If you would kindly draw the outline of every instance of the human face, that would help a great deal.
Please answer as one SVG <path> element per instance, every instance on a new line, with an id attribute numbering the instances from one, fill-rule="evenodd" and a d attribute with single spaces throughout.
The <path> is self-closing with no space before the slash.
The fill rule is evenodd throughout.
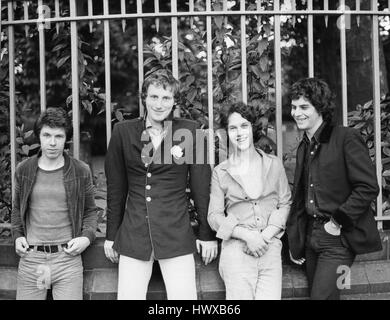
<path id="1" fill-rule="evenodd" d="M 49 160 L 55 160 L 62 156 L 66 140 L 66 136 L 65 129 L 57 127 L 58 128 L 52 128 L 48 126 L 44 125 L 40 132 L 40 142 L 42 153 L 42 157 L 43 157 Z"/>
<path id="2" fill-rule="evenodd" d="M 313 136 L 316 131 L 320 126 L 322 124 L 323 120 L 322 116 L 308 100 L 301 96 L 300 99 L 292 100 L 291 105 L 291 114 L 297 124 L 298 129 L 303 130 L 308 134 L 310 138 Z"/>
<path id="3" fill-rule="evenodd" d="M 253 135 L 252 126 L 250 122 L 246 119 L 242 117 L 239 113 L 235 112 L 229 116 L 228 121 L 228 134 L 230 142 L 232 145 L 234 150 L 244 151 L 249 149 L 253 144 Z"/>
<path id="4" fill-rule="evenodd" d="M 156 86 L 152 84 L 147 88 L 147 95 L 145 101 L 147 112 L 147 116 L 152 125 L 161 125 L 162 123 L 168 116 L 171 112 L 174 104 L 174 95 L 171 88 L 167 87 L 165 90 L 162 86 Z"/>

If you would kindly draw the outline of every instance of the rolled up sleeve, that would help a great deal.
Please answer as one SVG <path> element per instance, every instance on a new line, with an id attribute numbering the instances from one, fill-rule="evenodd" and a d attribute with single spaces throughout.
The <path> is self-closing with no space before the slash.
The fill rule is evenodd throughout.
<path id="1" fill-rule="evenodd" d="M 213 230 L 217 232 L 215 236 L 223 240 L 228 240 L 232 235 L 234 229 L 238 224 L 238 219 L 233 215 L 225 215 L 225 193 L 221 187 L 219 179 L 217 170 L 214 169 L 211 182 L 211 190 L 209 207 L 208 214 L 208 221 L 210 226 Z"/>

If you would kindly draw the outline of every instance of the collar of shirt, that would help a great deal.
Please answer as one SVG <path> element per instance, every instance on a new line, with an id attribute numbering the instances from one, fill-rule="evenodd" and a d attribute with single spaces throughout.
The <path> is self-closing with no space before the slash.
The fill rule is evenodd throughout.
<path id="1" fill-rule="evenodd" d="M 310 144 L 311 141 L 316 142 L 314 143 L 319 144 L 319 138 L 324 127 L 325 127 L 326 123 L 325 120 L 316 131 L 313 136 L 310 142 L 309 138 L 307 136 L 306 131 L 303 136 L 303 140 L 305 144 Z"/>
<path id="2" fill-rule="evenodd" d="M 165 137 L 167 133 L 168 129 L 168 127 L 163 127 L 163 129 L 159 129 L 155 127 L 153 127 L 151 123 L 147 117 L 146 116 L 145 123 L 145 127 L 150 136 L 155 149 L 157 149 L 160 144 Z"/>

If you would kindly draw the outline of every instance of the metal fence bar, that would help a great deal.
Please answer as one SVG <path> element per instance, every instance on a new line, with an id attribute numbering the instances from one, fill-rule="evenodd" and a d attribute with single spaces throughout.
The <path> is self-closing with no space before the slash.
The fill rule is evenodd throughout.
<path id="1" fill-rule="evenodd" d="M 25 1 L 23 3 L 24 19 L 27 20 L 29 19 L 28 12 L 28 3 L 29 2 Z M 26 37 L 28 36 L 29 26 L 30 25 L 25 25 L 25 33 Z M 1 1 L 0 3 L 0 11 L 1 9 Z M 0 30 L 0 35 L 1 33 L 1 28 Z"/>
<path id="2" fill-rule="evenodd" d="M 16 119 L 15 96 L 15 75 L 14 71 L 15 65 L 15 43 L 14 26 L 10 25 L 8 28 L 8 44 L 9 66 L 9 103 L 10 107 L 9 111 L 10 117 L 10 142 L 11 174 L 12 195 L 12 199 L 14 199 L 15 174 L 16 164 Z M 13 21 L 13 11 L 12 2 L 8 2 L 8 21 Z M 1 2 L 0 7 L 1 9 Z"/>
<path id="3" fill-rule="evenodd" d="M 363 10 L 359 11 L 347 10 L 343 11 L 339 10 L 304 10 L 278 11 L 272 10 L 268 11 L 238 10 L 233 11 L 227 10 L 229 11 L 201 11 L 177 12 L 174 14 L 170 12 L 148 13 L 142 13 L 110 14 L 109 16 L 101 15 L 94 15 L 91 17 L 87 16 L 63 17 L 58 18 L 54 17 L 45 19 L 46 22 L 57 22 L 86 21 L 129 19 L 161 18 L 182 17 L 186 17 L 197 16 L 201 17 L 208 16 L 219 16 L 224 15 L 231 16 L 244 15 L 248 16 L 261 15 L 275 16 L 288 15 L 315 15 L 322 16 L 326 15 L 339 16 L 343 14 L 352 16 L 359 15 L 365 15 L 370 16 L 374 15 L 383 16 L 390 16 L 390 11 L 368 10 Z M 10 24 L 14 25 L 35 24 L 39 21 L 37 19 L 24 20 L 3 21 L 1 25 L 6 26 Z"/>
<path id="4" fill-rule="evenodd" d="M 78 160 L 80 156 L 80 129 L 79 124 L 80 120 L 79 111 L 79 79 L 78 56 L 78 37 L 77 22 L 75 21 L 70 22 L 71 34 L 71 66 L 72 88 L 72 110 L 73 132 L 73 156 Z M 70 10 L 70 16 L 73 17 L 77 16 L 76 7 L 76 0 L 69 0 Z"/>
<path id="5" fill-rule="evenodd" d="M 46 74 L 45 51 L 45 30 L 44 15 L 43 0 L 38 0 L 38 6 L 39 18 L 43 21 L 38 24 L 39 44 L 39 54 L 40 74 L 40 108 L 42 113 L 46 108 Z"/>
<path id="6" fill-rule="evenodd" d="M 172 75 L 177 79 L 179 79 L 178 56 L 178 22 L 177 17 L 172 17 L 171 20 L 171 39 L 172 43 L 171 47 L 172 53 Z M 171 12 L 173 13 L 177 13 L 177 0 L 171 0 Z M 178 117 L 180 116 L 180 106 L 177 106 L 174 111 L 174 115 Z"/>
<path id="7" fill-rule="evenodd" d="M 159 8 L 159 0 L 154 0 L 154 3 L 155 13 L 158 13 L 160 11 Z M 159 18 L 157 18 L 155 19 L 156 31 L 159 32 L 159 28 L 160 22 Z"/>
<path id="8" fill-rule="evenodd" d="M 314 77 L 314 41 L 313 20 L 313 15 L 309 13 L 308 18 L 307 26 L 308 34 L 308 76 L 310 77 Z M 313 0 L 308 0 L 308 11 L 311 11 L 313 8 Z"/>
<path id="9" fill-rule="evenodd" d="M 88 0 L 88 17 L 92 17 L 93 15 L 93 2 L 92 0 Z M 89 23 L 89 30 L 91 34 L 93 31 L 93 20 L 90 20 Z"/>
<path id="10" fill-rule="evenodd" d="M 108 20 L 103 21 L 104 37 L 104 50 L 105 72 L 105 99 L 106 121 L 106 138 L 107 148 L 111 137 L 111 77 L 110 54 L 110 25 Z M 105 15 L 108 15 L 109 13 L 108 1 L 104 1 L 103 11 Z"/>
<path id="11" fill-rule="evenodd" d="M 241 15 L 240 19 L 241 43 L 241 63 L 242 91 L 242 101 L 246 104 L 248 100 L 247 81 L 247 56 L 246 51 L 247 53 L 246 46 L 246 17 L 245 15 Z M 245 0 L 240 0 L 240 9 L 241 11 L 245 11 Z"/>
<path id="12" fill-rule="evenodd" d="M 348 108 L 347 85 L 347 66 L 346 43 L 346 24 L 345 15 L 340 16 L 341 22 L 339 29 L 340 29 L 340 46 L 341 68 L 341 73 L 342 95 L 342 124 L 347 127 L 348 123 Z M 340 6 L 345 10 L 345 0 L 340 0 Z"/>
<path id="13" fill-rule="evenodd" d="M 381 148 L 381 120 L 380 97 L 380 68 L 379 61 L 380 63 L 379 52 L 379 27 L 378 16 L 374 14 L 372 17 L 372 50 L 373 72 L 373 98 L 374 120 L 374 130 L 375 152 L 375 159 L 377 178 L 380 185 L 382 180 L 382 171 Z M 383 218 L 382 205 L 382 188 L 380 188 L 376 203 L 377 218 L 381 219 Z M 377 0 L 371 0 L 371 9 L 377 9 Z M 378 228 L 382 230 L 383 226 L 382 221 L 378 221 Z"/>
<path id="14" fill-rule="evenodd" d="M 125 0 L 121 0 L 121 14 L 126 14 L 126 5 Z M 125 32 L 126 26 L 126 20 L 124 19 L 123 18 L 121 22 L 122 24 L 122 31 Z"/>
<path id="15" fill-rule="evenodd" d="M 282 123 L 282 78 L 281 55 L 281 50 L 280 46 L 281 38 L 281 16 L 275 16 L 274 21 L 274 49 L 275 71 L 275 101 L 276 107 L 275 118 L 277 153 L 278 157 L 282 160 L 283 152 L 283 146 Z M 279 9 L 280 4 L 279 0 L 275 0 L 274 3 L 275 8 Z"/>
<path id="16" fill-rule="evenodd" d="M 137 17 L 137 28 L 138 50 L 138 69 L 139 81 L 139 93 L 143 92 L 142 91 L 142 85 L 144 78 L 143 54 L 143 20 L 140 16 L 138 19 Z M 144 108 L 141 97 L 139 97 L 139 112 L 140 116 L 144 116 Z M 137 15 L 141 16 L 142 12 L 142 0 L 137 0 Z"/>
<path id="17" fill-rule="evenodd" d="M 206 16 L 206 31 L 207 53 L 207 83 L 208 105 L 208 115 L 209 119 L 208 142 L 209 160 L 212 168 L 215 164 L 214 145 L 213 140 L 214 142 L 214 128 L 213 89 L 212 54 L 212 26 L 211 15 Z M 206 11 L 211 11 L 211 2 L 206 0 Z"/>
<path id="18" fill-rule="evenodd" d="M 56 18 L 60 17 L 60 7 L 59 0 L 55 0 L 55 16 Z M 58 35 L 59 32 L 59 23 L 56 23 L 56 31 Z"/>

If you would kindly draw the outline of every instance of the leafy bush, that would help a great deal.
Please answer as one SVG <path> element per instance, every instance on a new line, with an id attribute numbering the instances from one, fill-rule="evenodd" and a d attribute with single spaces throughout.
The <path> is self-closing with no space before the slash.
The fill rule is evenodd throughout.
<path id="1" fill-rule="evenodd" d="M 383 215 L 390 215 L 390 94 L 386 94 L 380 102 L 380 112 L 381 134 L 381 146 L 382 168 L 382 181 L 378 181 L 382 183 L 382 195 Z M 357 129 L 360 131 L 369 149 L 369 153 L 372 160 L 375 161 L 374 125 L 374 113 L 372 101 L 369 101 L 363 105 L 358 105 L 354 111 L 348 113 L 348 125 Z"/>

